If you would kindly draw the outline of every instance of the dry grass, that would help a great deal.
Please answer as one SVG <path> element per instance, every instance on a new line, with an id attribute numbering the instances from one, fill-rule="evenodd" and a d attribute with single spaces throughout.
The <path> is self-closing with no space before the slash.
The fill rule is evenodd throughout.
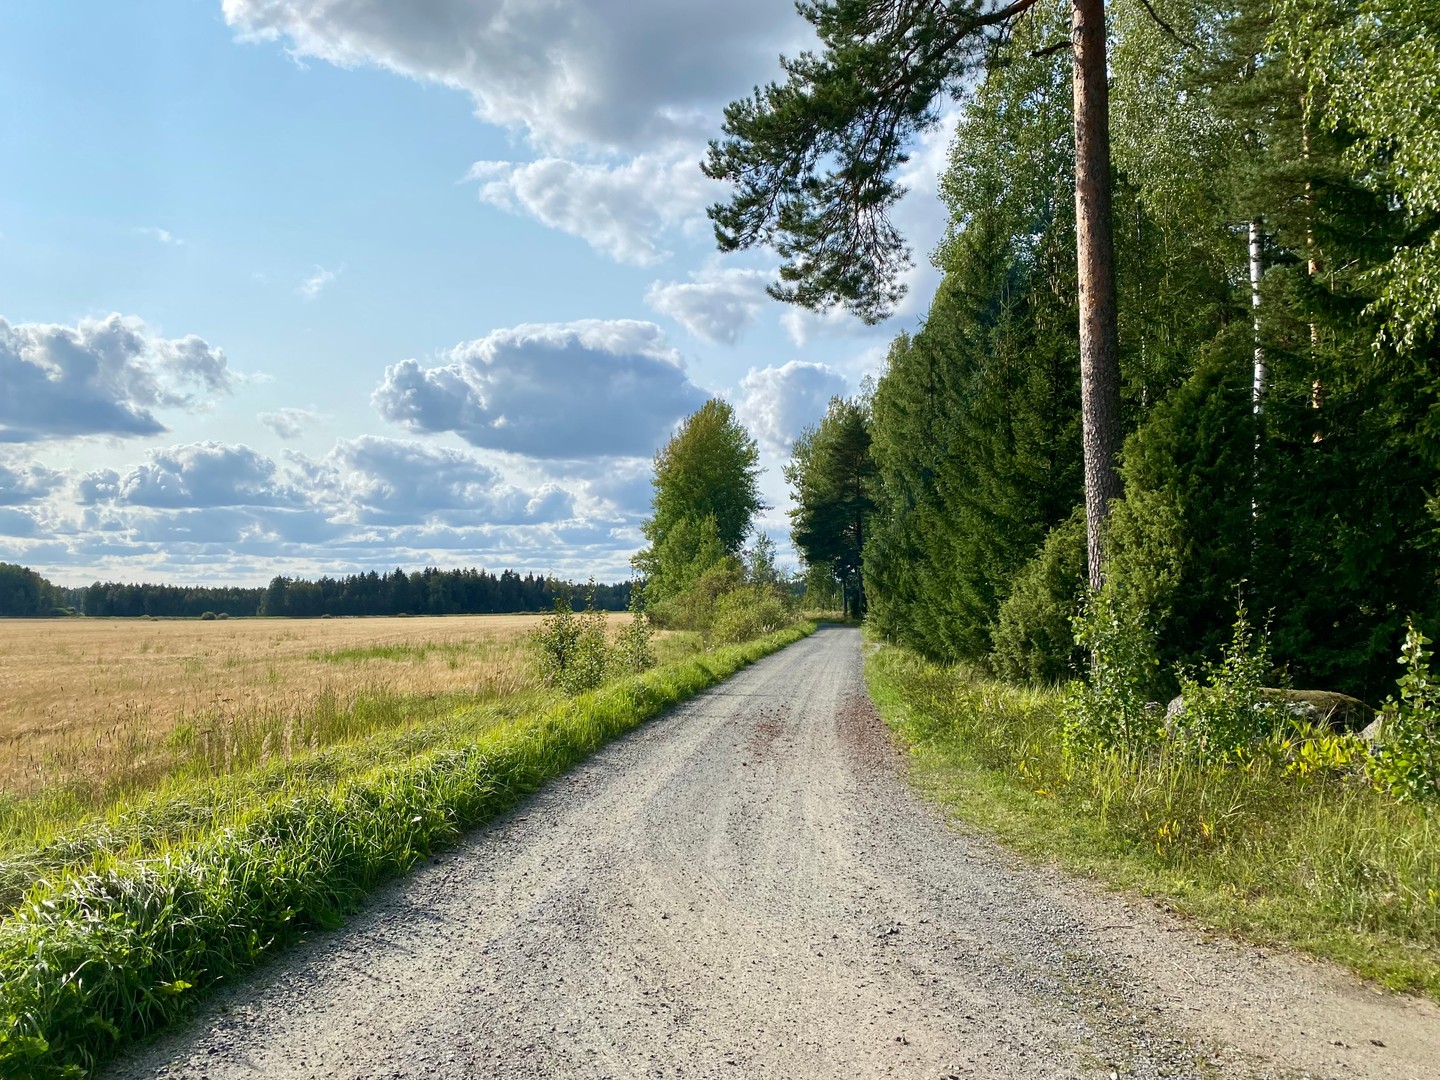
<path id="1" fill-rule="evenodd" d="M 107 781 L 129 772 L 141 780 L 149 760 L 158 766 L 168 742 L 211 740 L 210 755 L 223 767 L 232 746 L 248 743 L 287 758 L 295 743 L 312 748 L 348 734 L 348 724 L 335 724 L 369 701 L 466 704 L 515 694 L 535 687 L 533 657 L 526 640 L 541 615 L 302 620 L 0 620 L 0 792 L 22 797 L 58 785 Z M 393 719 L 413 710 L 382 710 Z M 374 727 L 375 710 L 360 722 Z M 617 627 L 624 615 L 610 616 Z"/>

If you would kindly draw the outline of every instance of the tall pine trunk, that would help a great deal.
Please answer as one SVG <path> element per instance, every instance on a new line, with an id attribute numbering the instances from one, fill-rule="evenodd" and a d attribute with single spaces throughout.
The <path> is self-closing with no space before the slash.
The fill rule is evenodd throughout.
<path id="1" fill-rule="evenodd" d="M 1073 0 L 1074 112 L 1076 167 L 1076 207 L 1082 419 L 1089 576 L 1091 588 L 1099 589 L 1104 579 L 1104 530 L 1111 502 L 1121 494 L 1116 462 L 1121 438 L 1117 313 L 1112 221 L 1110 142 L 1108 124 L 1108 82 L 1104 0 Z"/>

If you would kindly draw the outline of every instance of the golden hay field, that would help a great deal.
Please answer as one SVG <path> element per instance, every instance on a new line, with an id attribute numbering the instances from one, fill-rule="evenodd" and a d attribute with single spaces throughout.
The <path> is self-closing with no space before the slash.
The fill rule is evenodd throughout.
<path id="1" fill-rule="evenodd" d="M 314 717 L 346 712 L 362 699 L 394 701 L 450 696 L 458 700 L 481 700 L 519 692 L 535 685 L 533 661 L 525 640 L 541 619 L 537 614 L 398 618 L 173 620 L 70 619 L 66 620 L 0 620 L 0 791 L 20 795 L 110 769 L 126 757 L 146 754 L 169 737 L 218 737 L 217 754 L 226 754 L 225 733 L 265 726 L 277 754 L 289 755 L 293 744 L 319 740 Z"/>

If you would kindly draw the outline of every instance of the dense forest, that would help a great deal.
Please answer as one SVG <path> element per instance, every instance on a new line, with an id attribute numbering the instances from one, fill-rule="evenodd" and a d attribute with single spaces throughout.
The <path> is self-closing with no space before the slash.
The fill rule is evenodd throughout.
<path id="1" fill-rule="evenodd" d="M 237 617 L 261 615 L 305 617 L 336 616 L 481 614 L 543 611 L 552 608 L 557 598 L 586 600 L 602 610 L 624 610 L 630 602 L 631 583 L 583 585 L 507 570 L 499 574 L 473 569 L 374 572 L 309 580 L 277 576 L 266 587 L 194 586 L 101 582 L 75 589 L 53 585 L 35 572 L 12 564 L 0 564 L 0 616 L 36 616 L 78 614 L 97 617 L 201 617 L 207 613 Z"/>
<path id="2" fill-rule="evenodd" d="M 1407 618 L 1433 632 L 1440 624 L 1436 499 L 1440 469 L 1436 315 L 1440 292 L 1440 102 L 1437 6 L 1375 0 L 1169 1 L 1109 4 L 1109 128 L 1122 448 L 1116 457 L 1122 496 L 1107 505 L 1105 582 L 1153 634 L 1162 673 L 1213 658 L 1229 636 L 1240 600 L 1268 629 L 1272 661 L 1296 684 L 1344 691 L 1375 702 L 1393 689 Z M 1036 2 L 993 43 L 963 110 L 943 186 L 952 227 L 933 257 L 945 276 L 921 327 L 893 341 L 882 377 L 855 401 L 841 402 L 800 442 L 792 468 L 797 547 L 845 583 L 879 632 L 934 659 L 978 664 L 1014 679 L 1050 683 L 1083 667 L 1070 624 L 1088 585 L 1079 326 L 1072 70 L 1069 3 Z"/>

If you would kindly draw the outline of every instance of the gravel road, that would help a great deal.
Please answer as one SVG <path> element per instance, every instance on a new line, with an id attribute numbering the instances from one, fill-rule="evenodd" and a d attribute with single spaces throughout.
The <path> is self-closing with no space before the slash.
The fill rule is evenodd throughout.
<path id="1" fill-rule="evenodd" d="M 110 1076 L 239 1078 L 538 1077 L 592 1078 L 1301 1077 L 1440 1078 L 1440 1009 L 1426 1001 L 1380 993 L 1332 967 L 1233 943 L 1155 909 L 1020 859 L 946 822 L 907 788 L 901 763 L 867 698 L 861 676 L 861 639 L 854 629 L 826 628 L 621 740 L 455 850 L 383 892 L 342 931 L 316 936 L 246 983 L 215 997 L 196 1022 L 121 1061 Z"/>

